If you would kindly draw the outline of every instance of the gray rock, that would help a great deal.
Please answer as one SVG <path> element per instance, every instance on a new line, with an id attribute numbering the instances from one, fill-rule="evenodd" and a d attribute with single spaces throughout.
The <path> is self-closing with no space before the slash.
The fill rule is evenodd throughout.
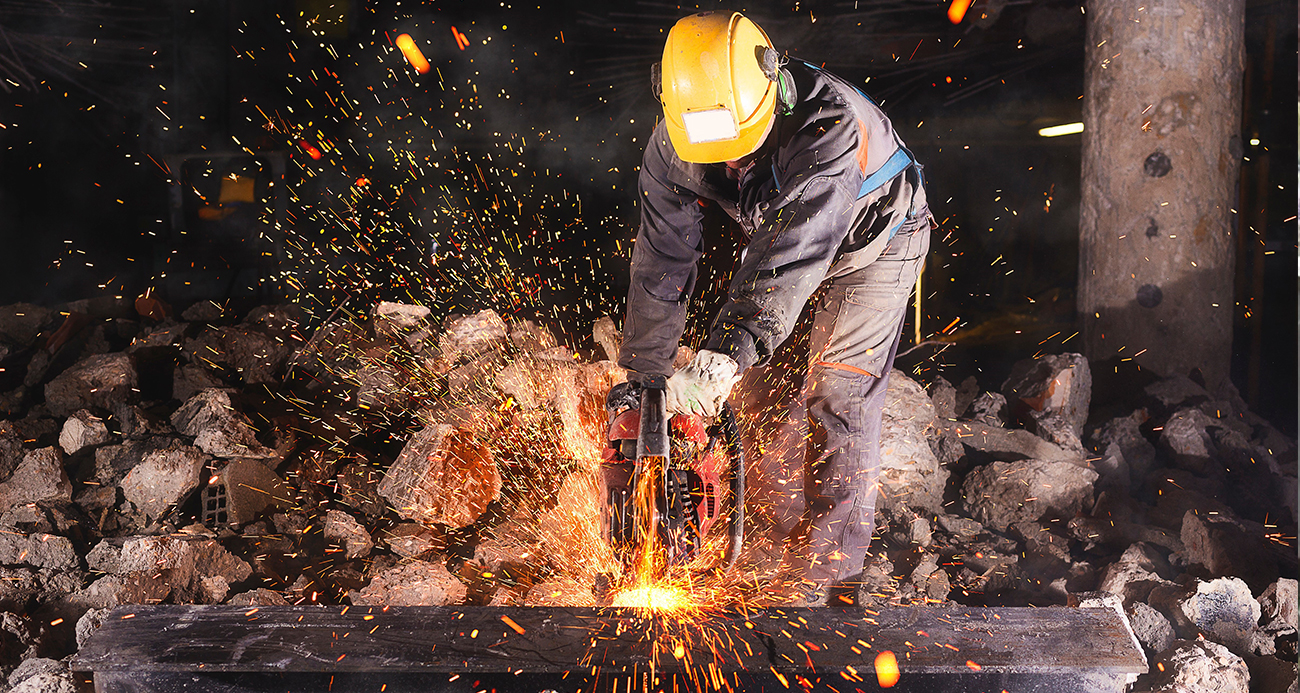
<path id="1" fill-rule="evenodd" d="M 39 335 L 46 330 L 55 326 L 60 318 L 54 311 L 44 307 L 27 303 L 16 303 L 0 307 L 0 340 L 18 347 L 25 347 L 34 343 Z"/>
<path id="2" fill-rule="evenodd" d="M 1158 551 L 1146 543 L 1139 542 L 1131 545 L 1119 559 L 1106 568 L 1098 589 L 1121 597 L 1126 605 L 1131 604 L 1136 601 L 1144 601 L 1156 585 L 1168 582 L 1167 577 L 1173 572 L 1168 563 Z M 1158 652 L 1165 648 L 1157 648 Z"/>
<path id="3" fill-rule="evenodd" d="M 612 319 L 608 316 L 602 316 L 593 323 L 593 338 L 595 342 L 605 352 L 605 359 L 614 362 L 618 360 L 622 339 L 622 333 L 616 328 Z"/>
<path id="4" fill-rule="evenodd" d="M 262 330 L 275 337 L 286 338 L 295 333 L 301 325 L 305 324 L 306 316 L 301 307 L 295 304 L 275 304 L 258 306 L 249 311 L 243 322 Z"/>
<path id="5" fill-rule="evenodd" d="M 936 512 L 942 512 L 943 493 L 950 472 L 940 465 L 927 440 L 931 428 L 935 422 L 934 407 L 922 387 L 895 368 L 890 374 L 882 416 L 880 491 L 878 507 L 888 510 L 900 504 Z"/>
<path id="6" fill-rule="evenodd" d="M 1130 625 L 1136 636 L 1148 653 L 1148 655 L 1163 652 L 1172 646 L 1175 639 L 1173 627 L 1167 618 L 1157 610 L 1143 602 L 1137 601 L 1128 604 L 1125 609 Z"/>
<path id="7" fill-rule="evenodd" d="M 1216 425 L 1216 421 L 1198 409 L 1181 409 L 1169 417 L 1161 432 L 1160 439 L 1160 447 L 1168 455 L 1173 466 L 1190 471 L 1197 474 L 1206 475 L 1217 469 L 1215 460 L 1216 448 L 1207 428 Z"/>
<path id="8" fill-rule="evenodd" d="M 505 323 L 495 311 L 486 310 L 475 314 L 456 318 L 449 321 L 438 341 L 439 350 L 438 371 L 444 372 L 463 362 L 468 361 L 486 351 L 500 348 L 509 337 Z"/>
<path id="9" fill-rule="evenodd" d="M 1261 623 L 1268 631 L 1297 631 L 1297 580 L 1289 578 L 1281 578 L 1270 586 L 1257 598 L 1261 608 Z"/>
<path id="10" fill-rule="evenodd" d="M 937 522 L 942 529 L 955 537 L 958 541 L 965 542 L 987 531 L 983 525 L 974 520 L 944 513 L 937 514 Z"/>
<path id="11" fill-rule="evenodd" d="M 94 407 L 110 411 L 121 402 L 131 402 L 138 399 L 138 377 L 131 357 L 127 354 L 119 352 L 89 356 L 62 373 L 45 386 L 45 403 L 49 411 L 56 416 L 65 417 L 80 409 Z"/>
<path id="12" fill-rule="evenodd" d="M 1251 690 L 1263 693 L 1297 693 L 1297 664 L 1293 661 L 1288 661 L 1271 656 L 1251 656 L 1244 658 L 1250 673 Z"/>
<path id="13" fill-rule="evenodd" d="M 199 365 L 187 363 L 178 363 L 173 370 L 172 397 L 177 400 L 184 402 L 201 392 L 208 389 L 225 387 L 225 383 L 206 369 Z"/>
<path id="14" fill-rule="evenodd" d="M 102 624 L 104 619 L 112 609 L 104 608 L 93 608 L 86 611 L 77 621 L 75 627 L 75 633 L 77 648 L 81 649 L 89 638 Z"/>
<path id="15" fill-rule="evenodd" d="M 1150 690 L 1154 693 L 1249 693 L 1250 675 L 1245 662 L 1222 645 L 1207 641 L 1179 640 L 1169 649 L 1153 658 L 1160 666 L 1150 673 Z"/>
<path id="16" fill-rule="evenodd" d="M 22 461 L 13 472 L 7 481 L 0 483 L 0 508 L 10 508 L 40 501 L 59 502 L 71 502 L 72 486 L 64 469 L 62 452 L 56 447 L 47 447 L 27 452 Z"/>
<path id="17" fill-rule="evenodd" d="M 943 419 L 955 419 L 957 415 L 957 392 L 955 387 L 941 376 L 936 376 L 930 387 L 930 395 L 936 417 Z"/>
<path id="18" fill-rule="evenodd" d="M 999 393 L 985 392 L 973 400 L 969 408 L 971 420 L 995 427 L 1003 427 L 1008 421 L 1006 397 Z"/>
<path id="19" fill-rule="evenodd" d="M 958 440 L 966 447 L 986 454 L 997 460 L 1006 461 L 1016 461 L 1030 459 L 1049 461 L 1072 461 L 1079 464 L 1083 464 L 1083 456 L 1077 451 L 1068 450 L 1044 440 L 1025 430 L 1019 429 L 1008 429 L 976 421 L 963 421 L 948 425 L 947 428 L 955 432 Z"/>
<path id="20" fill-rule="evenodd" d="M 1145 387 L 1142 394 L 1156 409 L 1158 413 L 1166 414 L 1187 406 L 1192 406 L 1212 398 L 1209 392 L 1186 376 L 1178 375 L 1160 380 Z"/>
<path id="21" fill-rule="evenodd" d="M 378 493 L 390 502 L 399 515 L 405 518 L 462 527 L 472 523 L 501 492 L 501 477 L 491 452 L 485 445 L 445 424 L 434 424 L 411 436 L 398 458 L 386 473 L 378 488 Z"/>
<path id="22" fill-rule="evenodd" d="M 234 409 L 227 390 L 212 388 L 200 392 L 184 403 L 171 417 L 171 424 L 182 434 L 194 437 L 195 445 L 212 456 L 225 458 L 242 457 L 266 459 L 276 457 L 275 451 L 260 444 L 256 439 L 250 422 L 245 416 Z"/>
<path id="23" fill-rule="evenodd" d="M 441 550 L 446 544 L 437 534 L 421 523 L 411 522 L 402 522 L 395 525 L 390 529 L 382 533 L 381 537 L 390 550 L 404 558 L 415 558 L 428 552 Z"/>
<path id="24" fill-rule="evenodd" d="M 22 660 L 36 657 L 41 645 L 41 634 L 30 618 L 3 610 L 0 614 L 0 690 L 7 690 L 6 674 Z"/>
<path id="25" fill-rule="evenodd" d="M 546 327 L 529 320 L 511 321 L 509 328 L 509 338 L 516 349 L 525 354 L 530 354 L 547 350 L 555 347 L 559 344 L 556 339 Z"/>
<path id="26" fill-rule="evenodd" d="M 387 570 L 375 576 L 365 588 L 348 592 L 352 605 L 415 606 L 445 606 L 460 603 L 465 597 L 468 589 L 440 563 L 411 562 Z"/>
<path id="27" fill-rule="evenodd" d="M 1261 525 L 1227 515 L 1202 515 L 1190 509 L 1184 517 L 1181 534 L 1185 557 L 1188 563 L 1202 565 L 1212 577 L 1235 576 L 1245 581 L 1253 590 L 1261 592 L 1279 578 L 1279 562 L 1283 561 L 1294 568 L 1295 556 L 1267 539 L 1268 530 Z"/>
<path id="28" fill-rule="evenodd" d="M 224 306 L 215 302 L 209 300 L 196 302 L 185 309 L 181 314 L 182 320 L 193 322 L 212 322 L 217 321 L 225 316 L 226 310 Z"/>
<path id="29" fill-rule="evenodd" d="M 328 510 L 325 515 L 323 530 L 326 540 L 343 546 L 346 560 L 350 560 L 367 556 L 374 547 L 374 542 L 370 535 L 350 514 L 337 510 Z"/>
<path id="30" fill-rule="evenodd" d="M 1078 514 L 1083 507 L 1092 503 L 1093 485 L 1098 476 L 1095 471 L 1066 462 L 1028 460 L 1020 462 L 995 462 L 970 472 L 962 485 L 963 499 L 967 513 L 986 526 L 1003 532 L 1015 522 L 1059 519 L 1067 520 Z"/>
<path id="31" fill-rule="evenodd" d="M 1091 393 L 1091 376 L 1087 360 L 1082 354 L 1066 353 L 1017 362 L 1001 389 L 1016 416 L 1035 426 L 1039 435 L 1058 445 L 1072 450 L 1081 449 L 1080 437 L 1088 415 Z"/>
<path id="32" fill-rule="evenodd" d="M 387 504 L 378 492 L 378 485 L 384 473 L 367 464 L 353 463 L 344 466 L 338 475 L 338 491 L 341 501 L 367 516 L 376 518 L 381 516 L 386 512 Z"/>
<path id="33" fill-rule="evenodd" d="M 967 411 L 980 393 L 977 379 L 973 376 L 967 376 L 957 387 L 955 391 L 954 407 L 955 415 L 959 417 L 965 415 Z"/>
<path id="34" fill-rule="evenodd" d="M 135 574 L 154 575 L 165 574 L 165 579 L 173 591 L 172 598 L 177 603 L 204 603 L 213 601 L 211 589 L 203 583 L 204 578 L 221 577 L 226 584 L 237 584 L 251 576 L 253 570 L 246 562 L 233 555 L 212 539 L 181 536 L 137 536 L 125 540 L 117 564 L 117 574 L 125 576 Z"/>
<path id="35" fill-rule="evenodd" d="M 174 433 L 170 425 L 166 420 L 155 415 L 138 406 L 123 404 L 114 410 L 113 414 L 119 425 L 121 434 L 125 439 L 138 440 L 158 436 L 163 436 Z"/>
<path id="36" fill-rule="evenodd" d="M 1156 451 L 1154 446 L 1141 434 L 1140 425 L 1146 418 L 1146 411 L 1140 410 L 1132 415 L 1114 418 L 1102 425 L 1093 435 L 1090 442 L 1093 450 L 1105 457 L 1112 457 L 1122 461 L 1129 475 L 1128 482 L 1139 481 L 1147 477 L 1155 462 Z M 1129 483 L 1117 484 L 1121 488 L 1127 488 Z"/>
<path id="37" fill-rule="evenodd" d="M 1260 615 L 1260 605 L 1253 597 L 1249 588 L 1244 582 L 1236 578 L 1221 578 L 1206 582 L 1198 581 L 1195 593 L 1182 603 L 1181 610 L 1187 619 L 1210 638 L 1224 645 L 1238 655 L 1257 654 L 1271 654 L 1271 639 L 1268 643 L 1269 652 L 1255 652 L 1255 633 Z"/>
<path id="38" fill-rule="evenodd" d="M 169 508 L 183 500 L 199 486 L 206 457 L 199 449 L 188 446 L 177 446 L 169 448 L 151 451 L 144 454 L 140 463 L 131 469 L 120 484 L 125 499 L 139 512 L 150 518 L 158 518 Z"/>
<path id="39" fill-rule="evenodd" d="M 258 588 L 247 592 L 234 595 L 227 600 L 226 604 L 233 606 L 281 606 L 290 604 L 279 592 L 263 588 Z"/>
<path id="40" fill-rule="evenodd" d="M 25 565 L 41 568 L 69 571 L 78 569 L 81 563 L 70 540 L 65 537 L 48 534 L 34 534 L 26 535 L 5 531 L 0 533 L 0 564 L 9 565 Z"/>
<path id="41" fill-rule="evenodd" d="M 16 429 L 13 423 L 9 421 L 0 421 L 0 483 L 8 478 L 26 455 L 23 438 Z"/>
<path id="42" fill-rule="evenodd" d="M 101 445 L 111 441 L 112 437 L 101 419 L 95 416 L 88 410 L 82 409 L 75 412 L 65 421 L 59 437 L 59 445 L 69 456 L 86 447 L 91 447 Z"/>
<path id="43" fill-rule="evenodd" d="M 72 684 L 71 673 L 65 665 L 57 660 L 37 657 L 23 660 L 8 677 L 8 682 L 16 691 L 21 684 L 41 676 L 41 681 L 24 689 L 34 693 L 38 691 L 51 693 L 55 691 L 73 693 L 75 689 Z"/>
<path id="44" fill-rule="evenodd" d="M 225 367 L 234 370 L 246 384 L 267 383 L 277 382 L 293 351 L 281 337 L 271 335 L 245 324 L 230 326 L 205 328 L 198 337 L 186 341 L 183 348 L 192 363 Z"/>
<path id="45" fill-rule="evenodd" d="M 178 347 L 181 342 L 188 325 L 184 323 L 166 322 L 159 324 L 136 336 L 125 350 L 128 354 L 133 354 L 143 350 Z"/>

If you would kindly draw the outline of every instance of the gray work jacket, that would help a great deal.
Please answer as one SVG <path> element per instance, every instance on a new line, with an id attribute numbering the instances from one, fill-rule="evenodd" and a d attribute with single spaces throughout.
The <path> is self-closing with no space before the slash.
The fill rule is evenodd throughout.
<path id="1" fill-rule="evenodd" d="M 755 161 L 735 181 L 723 164 L 701 165 L 679 160 L 660 121 L 647 145 L 640 174 L 641 222 L 632 257 L 630 285 L 619 364 L 637 375 L 669 375 L 696 279 L 703 246 L 703 203 L 714 202 L 740 223 L 750 240 L 734 272 L 728 298 L 715 319 L 704 347 L 731 356 L 743 370 L 765 361 L 790 334 L 807 300 L 822 281 L 860 269 L 878 258 L 891 237 L 906 224 L 928 223 L 929 214 L 919 170 L 880 108 L 851 84 L 825 71 L 796 60 L 784 70 L 794 89 L 793 107 L 779 110 L 772 130 Z"/>

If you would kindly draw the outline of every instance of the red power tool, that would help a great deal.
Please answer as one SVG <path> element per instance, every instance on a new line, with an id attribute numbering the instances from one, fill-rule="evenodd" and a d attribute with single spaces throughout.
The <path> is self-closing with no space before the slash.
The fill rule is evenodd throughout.
<path id="1" fill-rule="evenodd" d="M 655 376 L 640 384 L 622 383 L 611 389 L 606 402 L 609 423 L 602 465 L 605 488 L 603 534 L 624 564 L 629 566 L 646 549 L 663 551 L 661 558 L 653 562 L 660 568 L 686 564 L 696 557 L 712 531 L 728 531 L 723 560 L 729 568 L 737 558 L 744 536 L 744 459 L 733 411 L 725 404 L 711 426 L 701 416 L 677 414 L 669 418 L 665 405 L 665 378 Z M 730 521 L 718 524 L 725 511 Z"/>

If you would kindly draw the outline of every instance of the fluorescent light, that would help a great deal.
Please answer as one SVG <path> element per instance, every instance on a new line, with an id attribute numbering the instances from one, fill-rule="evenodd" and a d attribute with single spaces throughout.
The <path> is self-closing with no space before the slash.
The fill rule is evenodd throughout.
<path id="1" fill-rule="evenodd" d="M 1261 141 L 1257 138 L 1253 138 L 1248 142 L 1252 146 L 1259 146 L 1260 142 Z"/>
<path id="2" fill-rule="evenodd" d="M 736 139 L 739 135 L 736 120 L 729 109 L 723 108 L 686 112 L 682 114 L 683 125 L 689 140 L 693 144 Z"/>
<path id="3" fill-rule="evenodd" d="M 1055 137 L 1065 135 L 1080 133 L 1084 131 L 1084 125 L 1081 121 L 1043 128 L 1038 130 L 1038 134 L 1043 137 Z"/>

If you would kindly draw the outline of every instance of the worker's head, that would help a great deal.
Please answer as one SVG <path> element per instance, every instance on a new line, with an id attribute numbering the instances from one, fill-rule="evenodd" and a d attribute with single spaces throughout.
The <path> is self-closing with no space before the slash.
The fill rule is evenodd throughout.
<path id="1" fill-rule="evenodd" d="M 674 149 L 682 160 L 697 163 L 715 163 L 739 160 L 755 152 L 762 144 L 772 126 L 779 98 L 777 54 L 765 33 L 751 20 L 735 12 L 703 12 L 683 18 L 670 30 L 654 85 L 663 105 L 667 130 Z"/>

